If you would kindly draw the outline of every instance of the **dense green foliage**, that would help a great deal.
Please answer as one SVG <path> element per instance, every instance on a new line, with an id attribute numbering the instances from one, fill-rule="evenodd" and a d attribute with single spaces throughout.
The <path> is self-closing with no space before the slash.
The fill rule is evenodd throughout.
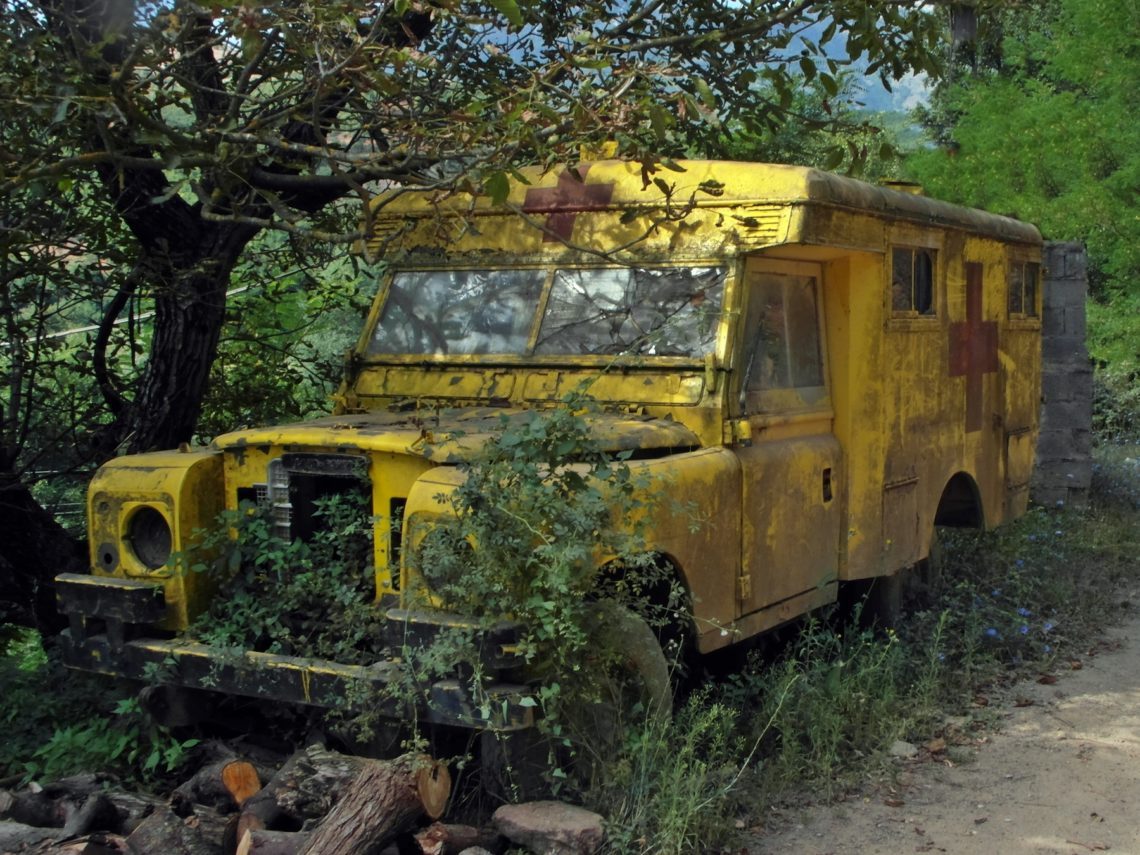
<path id="1" fill-rule="evenodd" d="M 147 719 L 129 691 L 108 691 L 106 681 L 99 677 L 65 671 L 51 653 L 45 653 L 35 632 L 20 632 L 0 646 L 0 683 L 5 687 L 0 702 L 0 720 L 6 732 L 0 747 L 0 777 L 51 782 L 72 774 L 92 771 L 116 775 L 128 782 L 149 786 L 165 781 L 188 761 L 198 738 L 176 737 Z"/>
<path id="2" fill-rule="evenodd" d="M 649 626 L 661 629 L 674 624 L 685 607 L 678 582 L 668 568 L 646 552 L 638 521 L 653 512 L 676 513 L 679 526 L 688 523 L 684 507 L 661 508 L 662 481 L 639 474 L 625 462 L 629 454 L 607 454 L 590 434 L 589 419 L 597 405 L 576 394 L 556 410 L 530 413 L 522 420 L 504 420 L 495 436 L 471 461 L 459 465 L 465 480 L 447 499 L 446 513 L 421 527 L 414 516 L 409 522 L 411 565 L 421 575 L 422 590 L 407 592 L 427 605 L 474 617 L 489 626 L 504 620 L 517 621 L 523 629 L 517 648 L 536 690 L 531 702 L 540 710 L 544 727 L 574 751 L 599 752 L 609 722 L 582 721 L 582 710 L 616 703 L 627 679 L 639 680 L 644 674 L 615 674 L 615 662 L 633 655 L 625 646 L 649 643 L 647 655 L 660 661 L 659 682 L 638 702 L 654 703 L 653 693 L 667 691 L 667 668 Z M 426 654 L 409 653 L 425 678 L 454 669 L 456 658 L 476 669 L 469 686 L 479 695 L 478 657 L 463 649 L 462 636 L 457 650 L 446 639 Z"/>
<path id="3" fill-rule="evenodd" d="M 610 818 L 614 851 L 668 853 L 703 851 L 731 840 L 734 819 L 761 823 L 768 805 L 809 792 L 841 794 L 870 776 L 890 774 L 885 751 L 899 737 L 919 744 L 941 736 L 952 758 L 993 721 L 993 710 L 978 699 L 998 693 L 1020 676 L 1063 671 L 1104 626 L 1128 614 L 1132 606 L 1119 596 L 1120 586 L 1135 584 L 1140 525 L 1140 466 L 1134 445 L 1100 449 L 1090 510 L 1035 511 L 1014 525 L 990 533 L 961 533 L 946 540 L 945 590 L 928 611 L 913 615 L 895 632 L 877 632 L 853 623 L 811 621 L 790 639 L 753 656 L 733 677 L 694 696 L 671 719 L 649 718 L 631 726 L 584 799 Z M 28 635 L 6 646 L 0 666 L 7 691 L 0 701 L 0 716 L 9 737 L 0 756 L 0 774 L 52 775 L 82 768 L 110 769 L 143 778 L 183 759 L 192 735 L 148 731 L 128 704 L 91 711 L 95 682 L 62 674 Z M 948 725 L 946 711 L 958 716 Z"/>
<path id="4" fill-rule="evenodd" d="M 247 503 L 234 512 L 224 512 L 217 529 L 206 536 L 202 551 L 219 555 L 212 562 L 195 565 L 189 571 L 222 575 L 223 592 L 212 600 L 211 606 L 189 630 L 192 638 L 225 650 L 256 650 L 285 655 L 314 657 L 350 664 L 369 664 L 375 660 L 375 647 L 383 617 L 374 604 L 373 555 L 370 495 L 346 493 L 318 501 L 314 514 L 320 525 L 309 540 L 284 540 L 274 531 L 271 513 Z"/>
<path id="5" fill-rule="evenodd" d="M 912 155 L 906 168 L 934 195 L 1038 223 L 1047 239 L 1081 241 L 1089 247 L 1092 302 L 1089 313 L 1089 346 L 1105 388 L 1097 403 L 1101 432 L 1136 436 L 1140 428 L 1140 222 L 1135 210 L 1140 180 L 1140 126 L 1136 82 L 1140 77 L 1140 8 L 1127 0 L 1041 0 L 1012 7 L 984 37 L 982 57 L 975 67 L 960 66 L 957 77 L 944 83 L 922 116 L 939 145 Z"/>

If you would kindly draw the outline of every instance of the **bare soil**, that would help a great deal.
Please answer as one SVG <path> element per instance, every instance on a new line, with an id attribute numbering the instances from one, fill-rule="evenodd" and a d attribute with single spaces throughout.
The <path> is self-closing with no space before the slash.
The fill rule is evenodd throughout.
<path id="1" fill-rule="evenodd" d="M 897 855 L 922 851 L 955 855 L 1081 855 L 1102 851 L 1122 855 L 1140 855 L 1140 613 L 1079 654 L 1061 661 L 1048 673 L 1004 689 L 1000 697 L 978 696 L 975 716 L 948 721 L 945 736 L 919 747 L 914 757 L 896 760 L 893 774 L 840 803 L 785 809 L 767 818 L 765 830 L 746 851 L 803 855 Z"/>

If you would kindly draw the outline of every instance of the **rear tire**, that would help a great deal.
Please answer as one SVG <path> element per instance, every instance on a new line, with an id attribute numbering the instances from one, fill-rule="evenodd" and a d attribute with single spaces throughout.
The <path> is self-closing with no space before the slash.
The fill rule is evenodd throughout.
<path id="1" fill-rule="evenodd" d="M 893 575 L 876 578 L 872 581 L 863 608 L 863 619 L 869 624 L 873 623 L 885 628 L 895 628 L 908 612 L 929 608 L 935 602 L 941 590 L 943 567 L 942 551 L 937 526 L 933 530 L 927 557 L 913 565 L 897 570 Z"/>

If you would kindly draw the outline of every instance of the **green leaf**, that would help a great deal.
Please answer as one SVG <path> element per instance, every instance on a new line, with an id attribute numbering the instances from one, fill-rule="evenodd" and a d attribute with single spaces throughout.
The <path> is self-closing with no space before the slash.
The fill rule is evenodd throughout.
<path id="1" fill-rule="evenodd" d="M 511 25 L 517 28 L 521 28 L 525 22 L 518 5 L 514 0 L 490 0 L 491 6 L 506 17 Z"/>
<path id="2" fill-rule="evenodd" d="M 706 106 L 711 109 L 715 109 L 717 104 L 715 96 L 711 88 L 703 78 L 699 77 L 694 77 L 693 82 L 697 95 Z"/>
<path id="3" fill-rule="evenodd" d="M 825 170 L 830 171 L 836 170 L 842 163 L 845 155 L 844 148 L 836 146 L 828 149 L 827 154 L 821 167 Z"/>

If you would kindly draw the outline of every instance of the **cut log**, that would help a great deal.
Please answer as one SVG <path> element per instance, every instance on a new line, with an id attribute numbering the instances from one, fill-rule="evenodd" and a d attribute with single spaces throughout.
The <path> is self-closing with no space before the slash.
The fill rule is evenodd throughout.
<path id="1" fill-rule="evenodd" d="M 480 848 L 494 852 L 501 852 L 505 847 L 505 839 L 493 830 L 476 828 L 471 826 L 450 824 L 436 822 L 414 835 L 416 842 L 424 855 L 456 855 L 470 848 Z"/>
<path id="2" fill-rule="evenodd" d="M 278 770 L 264 787 L 245 802 L 236 831 L 235 844 L 240 841 L 247 830 L 298 830 L 305 820 L 324 818 L 363 767 L 366 759 L 337 753 L 317 744 L 296 753 Z"/>
<path id="3" fill-rule="evenodd" d="M 64 834 L 61 828 L 48 828 L 35 826 L 9 821 L 0 821 L 0 852 L 7 853 L 18 852 L 45 842 L 62 839 Z"/>
<path id="4" fill-rule="evenodd" d="M 196 816 L 186 819 L 179 817 L 168 807 L 160 807 L 144 820 L 128 838 L 128 850 L 137 855 L 211 855 L 220 855 L 222 846 L 215 841 L 220 839 L 220 829 L 202 827 Z"/>
<path id="5" fill-rule="evenodd" d="M 130 793 L 92 789 L 87 779 L 64 779 L 39 790 L 16 793 L 0 792 L 0 819 L 42 827 L 66 828 L 70 836 L 79 836 L 94 830 L 129 834 L 161 801 L 153 797 Z"/>
<path id="6" fill-rule="evenodd" d="M 29 792 L 13 793 L 0 790 L 0 819 L 20 824 L 39 827 L 62 827 L 66 819 L 66 811 L 42 790 L 38 792 Z"/>
<path id="7" fill-rule="evenodd" d="M 305 844 L 310 835 L 304 832 L 289 832 L 261 830 L 247 832 L 238 845 L 235 855 L 296 855 Z"/>
<path id="8" fill-rule="evenodd" d="M 118 811 L 120 818 L 119 825 L 113 830 L 120 834 L 128 835 L 134 831 L 142 821 L 152 813 L 156 808 L 166 805 L 164 801 L 156 797 L 142 794 L 114 791 L 110 791 L 106 794 Z"/>
<path id="9" fill-rule="evenodd" d="M 66 819 L 63 830 L 66 837 L 78 837 L 93 831 L 117 831 L 121 823 L 121 817 L 117 808 L 110 798 L 102 793 L 93 793 L 84 801 L 83 805 Z"/>
<path id="10" fill-rule="evenodd" d="M 42 849 L 34 850 L 44 855 L 121 855 L 127 851 L 126 838 L 120 836 L 101 833 L 78 839 L 69 839 Z"/>
<path id="11" fill-rule="evenodd" d="M 245 760 L 223 760 L 205 766 L 173 791 L 170 801 L 176 812 L 188 816 L 194 803 L 212 806 L 223 811 L 231 811 L 239 808 L 253 795 L 261 789 L 261 780 L 255 767 Z"/>
<path id="12" fill-rule="evenodd" d="M 372 855 L 425 814 L 434 819 L 441 815 L 450 796 L 451 780 L 445 765 L 421 756 L 406 756 L 393 761 L 368 761 L 341 799 L 300 850 L 300 855 Z"/>

